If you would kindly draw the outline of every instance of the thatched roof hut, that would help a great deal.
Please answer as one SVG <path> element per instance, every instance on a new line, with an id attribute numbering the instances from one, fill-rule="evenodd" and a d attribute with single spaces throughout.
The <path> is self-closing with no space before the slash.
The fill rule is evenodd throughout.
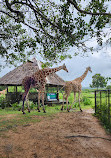
<path id="1" fill-rule="evenodd" d="M 28 61 L 25 63 L 19 66 L 5 75 L 1 78 L 0 79 L 0 86 L 20 86 L 22 85 L 22 81 L 24 78 L 25 77 L 31 75 L 40 69 L 41 69 L 41 67 L 42 63 L 34 58 L 34 59 L 31 60 L 33 61 Z M 47 83 L 46 87 L 47 85 L 50 86 L 63 86 L 65 82 L 62 78 L 60 78 L 56 73 L 53 75 L 49 76 L 45 79 L 47 79 Z"/>

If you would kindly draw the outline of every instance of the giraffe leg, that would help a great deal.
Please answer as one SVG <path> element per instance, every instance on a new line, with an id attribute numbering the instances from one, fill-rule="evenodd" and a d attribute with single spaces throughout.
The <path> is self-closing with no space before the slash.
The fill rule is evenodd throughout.
<path id="1" fill-rule="evenodd" d="M 24 109 L 24 104 L 25 100 L 23 100 L 22 110 L 23 114 L 25 114 Z"/>
<path id="2" fill-rule="evenodd" d="M 74 102 L 76 102 L 76 92 L 74 92 Z"/>
<path id="3" fill-rule="evenodd" d="M 73 105 L 76 101 L 76 92 L 74 92 L 74 101 L 70 107 L 70 109 L 71 109 Z"/>
<path id="4" fill-rule="evenodd" d="M 66 96 L 66 100 L 67 110 L 69 113 L 70 108 L 68 108 L 68 96 Z"/>
<path id="5" fill-rule="evenodd" d="M 23 95 L 23 101 L 22 110 L 23 114 L 25 114 L 24 109 L 24 105 L 28 92 L 27 90 Z"/>
<path id="6" fill-rule="evenodd" d="M 63 94 L 63 103 L 61 109 L 61 111 L 63 111 L 64 103 L 65 94 Z"/>
<path id="7" fill-rule="evenodd" d="M 46 113 L 44 105 L 44 92 L 42 92 L 42 102 L 43 108 L 43 112 Z"/>
<path id="8" fill-rule="evenodd" d="M 40 92 L 38 92 L 38 108 L 37 109 L 39 113 L 40 111 Z"/>
<path id="9" fill-rule="evenodd" d="M 29 92 L 28 91 L 26 98 L 26 102 L 28 110 L 29 114 L 30 112 L 30 110 L 28 100 L 28 96 Z"/>
<path id="10" fill-rule="evenodd" d="M 80 94 L 82 93 L 78 92 L 78 96 L 79 104 L 80 111 L 82 112 L 82 110 L 80 104 Z"/>

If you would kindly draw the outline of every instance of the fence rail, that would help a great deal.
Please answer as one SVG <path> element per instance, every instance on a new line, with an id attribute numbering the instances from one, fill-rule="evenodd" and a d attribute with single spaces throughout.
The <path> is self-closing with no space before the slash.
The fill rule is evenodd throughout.
<path id="1" fill-rule="evenodd" d="M 111 129 L 111 90 L 96 90 L 95 93 L 95 113 L 105 125 L 107 128 Z"/>

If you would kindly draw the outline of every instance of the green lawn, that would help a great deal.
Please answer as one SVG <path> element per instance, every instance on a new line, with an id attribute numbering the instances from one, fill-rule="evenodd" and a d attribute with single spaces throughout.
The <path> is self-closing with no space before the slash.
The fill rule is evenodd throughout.
<path id="1" fill-rule="evenodd" d="M 46 113 L 43 113 L 42 108 L 41 106 L 41 112 L 36 111 L 36 107 L 35 109 L 34 105 L 32 106 L 33 103 L 31 103 L 32 108 L 31 113 L 28 113 L 25 109 L 26 114 L 24 115 L 23 116 L 22 111 L 18 111 L 18 105 L 16 104 L 15 104 L 10 108 L 0 109 L 0 131 L 4 131 L 9 129 L 13 129 L 17 127 L 18 126 L 25 126 L 30 124 L 31 123 L 40 122 L 42 118 L 43 119 L 50 118 L 54 118 L 56 113 L 60 113 L 61 111 L 61 106 L 63 105 L 56 105 L 50 106 L 50 107 L 46 105 L 45 108 L 46 109 Z M 84 90 L 86 91 L 82 91 L 81 100 L 81 107 L 83 110 L 86 109 L 93 108 L 94 106 L 94 94 L 91 90 L 89 93 L 89 90 Z M 72 92 L 69 98 L 69 106 L 73 103 L 73 99 L 74 99 L 73 93 Z M 75 103 L 73 106 L 74 109 L 79 110 L 78 103 Z M 60 93 L 59 98 L 62 99 L 62 93 Z M 20 107 L 23 104 L 20 104 L 19 109 Z M 66 104 L 64 108 L 66 109 Z M 66 112 L 66 110 L 62 111 L 65 112 Z M 17 105 L 17 107 L 15 106 Z"/>
<path id="2" fill-rule="evenodd" d="M 39 122 L 41 121 L 41 117 L 43 119 L 44 117 L 44 119 L 47 118 L 54 117 L 54 113 L 55 114 L 58 112 L 60 112 L 60 106 L 56 106 L 50 107 L 45 106 L 46 112 L 47 113 L 43 113 L 42 109 L 41 107 L 41 112 L 39 112 L 35 110 L 32 110 L 29 114 L 25 109 L 26 114 L 24 115 L 23 116 L 22 111 L 13 110 L 13 108 L 9 108 L 3 109 L 0 110 L 0 131 L 2 131 L 14 128 L 15 127 L 22 125 L 27 125 L 31 123 Z M 44 116 L 42 117 L 40 116 Z"/>

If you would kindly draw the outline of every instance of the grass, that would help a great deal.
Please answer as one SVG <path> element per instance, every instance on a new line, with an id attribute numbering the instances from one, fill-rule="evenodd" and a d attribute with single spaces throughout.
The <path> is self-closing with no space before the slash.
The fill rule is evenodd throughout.
<path id="1" fill-rule="evenodd" d="M 83 90 L 81 94 L 81 105 L 84 109 L 85 107 L 84 108 L 85 105 L 83 99 L 83 98 L 87 98 L 87 101 L 90 100 L 90 105 L 89 103 L 90 108 L 94 108 L 95 104 L 94 94 L 94 90 Z M 71 93 L 68 99 L 69 103 L 72 104 L 74 100 L 74 95 L 75 94 Z M 63 95 L 61 92 L 59 95 L 60 100 L 61 99 L 63 99 Z M 76 100 L 78 100 L 78 94 L 76 94 Z M 88 106 L 87 103 L 86 106 Z"/>
<path id="2" fill-rule="evenodd" d="M 37 123 L 41 121 L 42 119 L 46 119 L 48 118 L 52 119 L 56 116 L 54 115 L 61 112 L 61 106 L 63 105 L 55 105 L 48 107 L 50 106 L 45 106 L 46 112 L 47 113 L 43 113 L 42 108 L 41 106 L 41 111 L 40 113 L 37 111 L 35 109 L 37 105 L 35 105 L 32 103 L 31 102 L 30 107 L 32 106 L 32 107 L 31 113 L 28 113 L 25 109 L 26 115 L 23 115 L 21 111 L 18 111 L 18 108 L 20 108 L 22 104 L 19 105 L 19 107 L 15 105 L 10 108 L 1 109 L 0 112 L 0 132 L 6 131 L 12 129 L 16 129 L 16 127 L 21 126 L 27 126 L 33 123 Z M 83 90 L 81 96 L 81 107 L 84 111 L 86 109 L 94 108 L 95 104 L 94 93 L 94 91 L 90 90 Z M 68 100 L 69 100 L 69 106 L 72 105 L 74 99 L 74 95 L 75 94 L 71 93 Z M 106 94 L 103 94 L 102 97 L 102 104 L 104 104 L 106 108 L 106 98 L 105 99 Z M 78 103 L 76 103 L 71 107 L 77 110 L 74 111 L 80 110 L 79 109 Z M 105 115 L 102 115 L 102 119 L 107 118 L 106 113 L 102 113 Z M 59 98 L 62 99 L 63 99 L 63 94 L 61 93 L 59 93 Z M 100 97 L 98 93 L 98 96 L 97 101 L 99 102 Z M 78 96 L 76 96 L 77 101 L 78 100 Z M 66 110 L 66 105 L 64 107 Z M 62 112 L 67 112 L 65 111 L 64 111 Z M 105 121 L 104 119 L 103 121 Z M 1 136 L 1 132 L 0 134 Z"/>
<path id="3" fill-rule="evenodd" d="M 60 107 L 56 106 L 52 107 L 47 107 L 46 105 L 45 109 L 46 107 L 46 113 L 43 113 L 42 108 L 40 114 L 38 111 L 34 110 L 31 111 L 31 113 L 29 113 L 26 111 L 25 110 L 26 114 L 27 115 L 23 115 L 21 111 L 16 111 L 11 108 L 8 108 L 0 110 L 0 131 L 4 131 L 10 129 L 11 129 L 18 126 L 24 126 L 29 124 L 32 123 L 40 122 L 41 121 L 41 117 L 38 116 L 45 116 L 42 118 L 50 117 L 57 113 L 58 112 L 60 112 L 60 108 L 59 110 Z"/>
<path id="4" fill-rule="evenodd" d="M 25 109 L 26 115 L 23 115 L 21 111 L 17 111 L 17 109 L 12 107 L 13 108 L 9 108 L 1 109 L 0 112 L 0 131 L 5 131 L 7 130 L 16 128 L 18 126 L 26 126 L 32 123 L 36 123 L 41 121 L 42 119 L 51 118 L 51 119 L 54 118 L 55 114 L 59 113 L 62 111 L 60 110 L 62 105 L 54 105 L 50 107 L 49 106 L 45 106 L 46 112 L 47 113 L 43 113 L 42 108 L 41 106 L 41 111 L 40 113 L 34 109 L 31 110 L 31 113 L 28 113 Z M 82 99 L 81 106 L 81 107 L 84 111 L 84 109 L 88 109 L 94 107 L 94 93 L 87 91 L 83 91 L 82 94 L 82 98 L 84 97 L 89 98 L 90 102 L 90 105 L 84 105 L 84 103 Z M 72 92 L 69 98 L 69 104 L 70 102 L 69 107 L 73 102 L 74 96 Z M 73 106 L 74 109 L 76 107 L 77 110 L 79 110 L 78 103 L 75 103 Z M 62 93 L 60 93 L 60 99 L 62 99 Z M 65 104 L 65 108 L 66 110 L 66 106 Z M 66 112 L 65 110 L 64 112 Z"/>
<path id="5" fill-rule="evenodd" d="M 26 114 L 27 115 L 23 115 L 21 111 L 16 111 L 11 108 L 0 110 L 0 131 L 3 132 L 1 131 L 6 131 L 12 129 L 13 129 L 19 126 L 26 126 L 30 124 L 39 122 L 43 119 L 45 119 L 49 118 L 53 119 L 55 115 L 56 114 L 61 112 L 60 108 L 62 107 L 60 106 L 55 105 L 51 107 L 46 106 L 45 109 L 46 109 L 46 113 L 43 113 L 42 108 L 40 114 L 38 111 L 34 110 L 31 111 L 31 113 L 29 113 L 26 111 L 25 110 Z M 86 107 L 85 107 L 82 106 L 82 109 L 86 109 Z M 91 107 L 89 106 L 87 106 L 87 108 L 89 108 Z M 79 108 L 76 109 L 79 110 Z M 65 110 L 64 112 L 66 112 Z M 43 117 L 40 117 L 41 116 Z"/>

